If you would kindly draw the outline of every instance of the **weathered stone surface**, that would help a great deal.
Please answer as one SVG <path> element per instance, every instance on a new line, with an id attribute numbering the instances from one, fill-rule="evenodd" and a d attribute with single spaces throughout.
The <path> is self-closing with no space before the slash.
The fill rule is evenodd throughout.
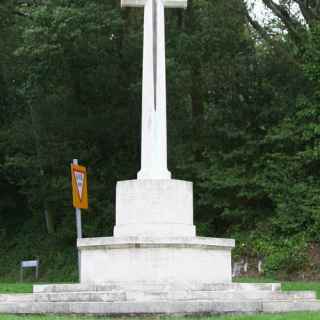
<path id="1" fill-rule="evenodd" d="M 33 314 L 41 314 L 45 313 L 58 314 L 84 314 L 117 315 L 121 314 L 125 315 L 136 314 L 189 314 L 210 313 L 214 314 L 219 313 L 253 313 L 261 311 L 261 302 L 251 301 L 235 301 L 231 302 L 215 301 L 177 301 L 173 302 L 169 301 L 163 302 L 136 302 L 114 303 L 92 302 L 71 302 L 67 303 L 51 302 L 19 303 L 6 303 L 0 304 L 0 313 Z"/>
<path id="2" fill-rule="evenodd" d="M 34 296 L 31 294 L 0 294 L 0 303 L 5 302 L 14 302 L 18 301 L 21 302 L 25 302 L 34 301 Z"/>
<path id="3" fill-rule="evenodd" d="M 267 301 L 263 302 L 263 312 L 268 313 L 283 313 L 290 312 L 309 311 L 320 311 L 320 302 L 319 300 L 313 301 L 296 301 L 288 300 L 286 301 Z"/>
<path id="4" fill-rule="evenodd" d="M 273 313 L 277 313 L 293 311 L 320 311 L 320 302 L 316 301 L 298 301 L 292 302 L 288 301 L 266 302 L 255 300 L 209 301 L 205 300 L 193 301 L 186 300 L 186 301 L 125 302 L 32 302 L 22 302 L 0 303 L 0 313 L 31 314 L 42 314 L 46 313 L 55 314 L 82 314 L 117 315 L 152 314 L 211 314 L 234 313 L 259 313 L 264 312 Z"/>
<path id="5" fill-rule="evenodd" d="M 210 283 L 188 282 L 179 282 L 175 283 L 165 282 L 148 282 L 144 281 L 138 282 L 131 282 L 121 281 L 117 282 L 112 281 L 102 284 L 60 284 L 38 285 L 34 285 L 33 290 L 34 293 L 66 292 L 111 291 L 117 290 L 128 291 L 143 291 L 147 292 L 152 291 L 181 291 L 185 290 L 198 291 L 233 291 L 237 292 L 248 291 L 280 291 L 281 287 L 281 283 L 256 283 L 258 284 L 250 283 Z"/>
<path id="6" fill-rule="evenodd" d="M 149 248 L 166 247 L 170 246 L 173 247 L 197 247 L 201 248 L 203 247 L 214 250 L 217 248 L 222 248 L 230 250 L 235 246 L 235 240 L 231 239 L 216 238 L 198 237 L 149 237 L 122 237 L 121 238 L 113 237 L 86 238 L 78 239 L 77 243 L 79 250 L 88 249 L 103 248 L 112 249 L 129 248 L 127 247 L 138 248 L 144 248 L 151 247 Z"/>
<path id="7" fill-rule="evenodd" d="M 281 301 L 288 300 L 292 301 L 311 300 L 316 300 L 315 292 L 289 292 L 265 291 L 262 290 L 258 291 L 245 290 L 239 291 L 195 291 L 191 290 L 169 291 L 152 290 L 146 291 L 133 290 L 131 291 L 113 291 L 105 292 L 101 291 L 83 292 L 70 292 L 48 293 L 38 293 L 34 295 L 34 301 L 45 302 L 71 302 L 75 301 L 82 302 L 91 302 L 95 301 L 100 302 L 146 301 L 161 301 L 194 300 L 199 301 L 203 300 L 218 301 L 248 300 Z M 12 297 L 6 301 L 9 302 L 18 300 Z"/>
<path id="8" fill-rule="evenodd" d="M 69 292 L 61 293 L 63 292 L 55 293 L 40 293 L 34 294 L 34 301 L 41 302 L 95 302 L 93 301 L 100 302 L 114 302 L 127 301 L 127 293 L 123 291 L 118 291 L 100 292 L 94 291 L 96 292 Z"/>
<path id="9" fill-rule="evenodd" d="M 105 283 L 111 281 L 121 281 L 125 278 L 128 283 L 141 281 L 177 283 L 182 282 L 217 283 L 231 283 L 232 279 L 231 264 L 231 250 L 234 246 L 234 240 L 223 239 L 188 237 L 150 237 L 146 238 L 142 237 L 130 237 L 122 238 L 113 237 L 107 238 L 84 239 L 78 240 L 78 247 L 81 251 L 81 283 Z"/>
<path id="10" fill-rule="evenodd" d="M 116 315 L 139 314 L 199 314 L 206 313 L 210 314 L 229 313 L 247 313 L 303 311 L 320 311 L 320 304 L 314 292 L 307 291 L 297 292 L 280 292 L 280 284 L 251 284 L 237 283 L 221 284 L 209 283 L 205 284 L 196 282 L 184 283 L 161 283 L 141 282 L 137 283 L 119 282 L 111 282 L 99 285 L 89 284 L 34 285 L 34 294 L 6 294 L 0 295 L 0 313 L 41 314 L 45 313 L 60 314 L 83 314 Z"/>
<path id="11" fill-rule="evenodd" d="M 186 8 L 187 6 L 187 0 L 165 0 L 164 2 L 164 6 L 170 8 L 170 7 L 175 8 Z M 121 0 L 121 6 L 124 7 L 141 7 L 145 6 L 146 0 Z"/>
<path id="12" fill-rule="evenodd" d="M 168 180 L 138 180 L 122 181 L 117 183 L 116 192 L 116 224 L 114 228 L 114 237 L 141 236 L 164 237 L 194 237 L 196 233 L 193 223 L 193 186 L 191 182 L 170 179 Z"/>

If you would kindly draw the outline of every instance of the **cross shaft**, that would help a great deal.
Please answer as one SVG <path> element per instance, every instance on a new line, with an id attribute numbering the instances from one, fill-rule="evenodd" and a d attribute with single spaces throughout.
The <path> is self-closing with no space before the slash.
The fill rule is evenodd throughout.
<path id="1" fill-rule="evenodd" d="M 157 40 L 158 42 L 157 35 L 157 31 L 158 33 L 157 26 L 157 19 L 158 21 L 157 12 L 157 0 L 152 0 L 152 6 L 153 26 L 153 71 L 154 91 L 154 109 L 156 112 L 157 108 L 157 60 Z"/>
<path id="2" fill-rule="evenodd" d="M 187 0 L 121 0 L 121 6 L 138 7 L 144 7 L 144 36 L 143 59 L 142 110 L 141 159 L 141 169 L 138 175 L 138 179 L 171 179 L 171 174 L 167 168 L 167 135 L 166 94 L 165 46 L 165 28 L 164 7 L 177 8 L 186 8 L 187 4 Z"/>

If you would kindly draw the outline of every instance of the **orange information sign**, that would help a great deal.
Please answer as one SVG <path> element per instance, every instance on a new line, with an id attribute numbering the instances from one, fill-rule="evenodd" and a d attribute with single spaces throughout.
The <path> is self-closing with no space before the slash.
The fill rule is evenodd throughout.
<path id="1" fill-rule="evenodd" d="M 73 205 L 75 208 L 82 209 L 88 209 L 88 202 L 87 181 L 87 175 L 86 168 L 83 166 L 78 165 L 74 164 L 71 164 L 72 187 L 73 195 Z"/>

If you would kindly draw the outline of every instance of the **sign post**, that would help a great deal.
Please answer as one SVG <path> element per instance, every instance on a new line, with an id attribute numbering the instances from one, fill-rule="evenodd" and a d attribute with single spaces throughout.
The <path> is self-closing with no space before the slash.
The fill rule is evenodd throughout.
<path id="1" fill-rule="evenodd" d="M 29 268 L 34 268 L 35 270 L 35 277 L 37 281 L 39 277 L 39 260 L 30 260 L 28 261 L 21 261 L 20 277 L 20 281 L 23 282 L 24 269 Z"/>
<path id="2" fill-rule="evenodd" d="M 73 163 L 71 165 L 71 169 L 73 201 L 73 205 L 75 209 L 76 218 L 77 238 L 78 239 L 82 238 L 82 230 L 81 213 L 81 209 L 88 209 L 88 202 L 87 181 L 87 177 L 86 168 L 78 165 L 78 159 L 73 159 Z M 79 279 L 81 283 L 81 253 L 78 249 L 78 261 Z"/>

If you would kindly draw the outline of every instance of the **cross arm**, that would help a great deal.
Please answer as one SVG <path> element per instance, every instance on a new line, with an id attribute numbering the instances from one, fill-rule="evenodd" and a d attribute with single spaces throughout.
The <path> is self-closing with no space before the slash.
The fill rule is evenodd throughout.
<path id="1" fill-rule="evenodd" d="M 144 7 L 146 0 L 121 0 L 121 7 Z"/>
<path id="2" fill-rule="evenodd" d="M 161 0 L 165 2 L 164 3 L 165 7 L 172 8 L 187 8 L 187 4 L 188 0 Z M 147 0 L 121 0 L 121 6 L 124 7 L 144 7 L 145 4 Z"/>
<path id="3" fill-rule="evenodd" d="M 172 8 L 182 8 L 186 9 L 187 7 L 188 0 L 164 0 L 165 6 L 165 7 Z"/>

